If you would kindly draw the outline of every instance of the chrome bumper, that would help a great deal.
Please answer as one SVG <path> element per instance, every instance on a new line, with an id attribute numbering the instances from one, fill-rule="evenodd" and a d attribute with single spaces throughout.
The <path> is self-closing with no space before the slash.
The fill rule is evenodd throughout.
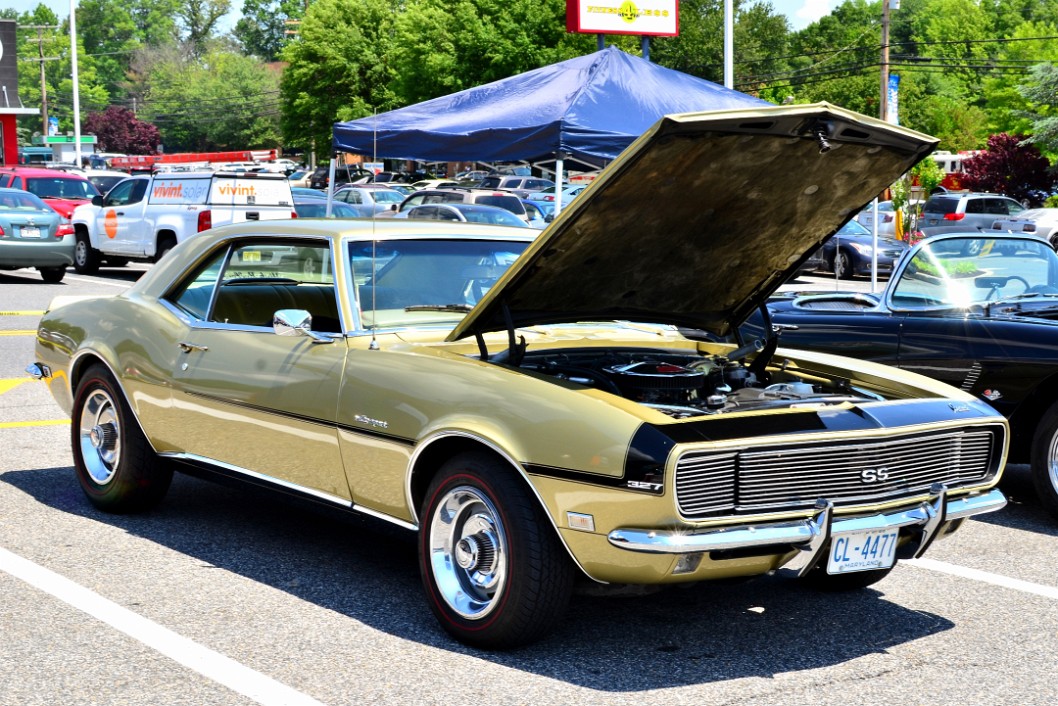
<path id="1" fill-rule="evenodd" d="M 667 554 L 686 554 L 728 550 L 791 546 L 799 551 L 781 567 L 786 571 L 802 575 L 815 565 L 832 536 L 861 531 L 894 528 L 913 528 L 911 541 L 901 546 L 897 556 L 903 559 L 919 557 L 933 540 L 943 523 L 1002 509 L 1008 501 L 997 488 L 982 494 L 948 499 L 945 487 L 931 488 L 930 500 L 910 509 L 853 518 L 834 518 L 833 504 L 824 500 L 817 501 L 815 513 L 811 518 L 789 522 L 686 531 L 630 529 L 623 528 L 614 530 L 608 535 L 609 542 L 616 547 L 631 551 Z"/>

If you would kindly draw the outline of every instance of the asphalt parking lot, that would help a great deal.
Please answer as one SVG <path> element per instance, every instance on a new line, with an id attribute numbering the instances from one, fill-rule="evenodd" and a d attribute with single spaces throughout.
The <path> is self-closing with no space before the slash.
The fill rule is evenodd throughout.
<path id="1" fill-rule="evenodd" d="M 780 577 L 678 588 L 647 595 L 578 595 L 561 629 L 536 646 L 514 652 L 488 653 L 453 643 L 436 625 L 421 595 L 413 535 L 381 522 L 323 511 L 261 492 L 242 492 L 179 475 L 163 506 L 146 515 L 102 515 L 83 498 L 70 467 L 69 422 L 41 384 L 26 377 L 36 323 L 52 296 L 115 293 L 128 286 L 146 266 L 133 266 L 86 277 L 69 273 L 61 285 L 44 285 L 32 270 L 0 274 L 0 586 L 0 704 L 95 704 L 617 704 L 887 704 L 1052 705 L 1058 698 L 1053 656 L 1058 653 L 1058 524 L 1036 505 L 1024 467 L 1009 468 L 1001 486 L 1012 501 L 1004 511 L 972 520 L 952 538 L 936 543 L 924 559 L 905 563 L 871 589 L 851 594 L 820 594 Z M 829 289 L 833 279 L 807 276 L 793 287 Z M 869 288 L 869 282 L 855 280 L 840 287 Z"/>

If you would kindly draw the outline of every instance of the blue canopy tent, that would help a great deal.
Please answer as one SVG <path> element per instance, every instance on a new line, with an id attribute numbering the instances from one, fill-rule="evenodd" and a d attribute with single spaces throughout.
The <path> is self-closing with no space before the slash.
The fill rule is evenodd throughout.
<path id="1" fill-rule="evenodd" d="M 769 103 L 609 47 L 595 53 L 550 65 L 477 87 L 371 117 L 334 124 L 332 149 L 376 157 L 424 161 L 556 161 L 557 179 L 560 183 L 564 158 L 598 166 L 614 158 L 662 116 L 673 113 L 758 107 Z"/>

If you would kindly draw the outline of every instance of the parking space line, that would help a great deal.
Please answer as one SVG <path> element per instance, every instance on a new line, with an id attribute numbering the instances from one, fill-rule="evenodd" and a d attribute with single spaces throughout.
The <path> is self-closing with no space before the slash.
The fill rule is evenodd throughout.
<path id="1" fill-rule="evenodd" d="M 0 569 L 34 587 L 101 621 L 175 661 L 224 686 L 264 706 L 324 706 L 320 702 L 265 675 L 241 664 L 224 655 L 196 643 L 97 594 L 65 577 L 0 547 Z"/>
<path id="2" fill-rule="evenodd" d="M 42 316 L 45 312 L 42 310 L 38 311 L 0 311 L 0 316 Z"/>
<path id="3" fill-rule="evenodd" d="M 1000 575 L 927 558 L 899 561 L 900 566 L 907 565 L 969 579 L 1040 596 L 1054 600 L 1058 600 L 1058 588 L 1037 584 Z"/>
<path id="4" fill-rule="evenodd" d="M 32 421 L 10 422 L 0 422 L 0 429 L 49 426 L 68 425 L 71 421 L 68 419 L 59 419 L 55 420 L 40 420 Z"/>
<path id="5" fill-rule="evenodd" d="M 34 335 L 37 333 L 36 330 L 0 330 L 0 336 L 25 336 Z"/>
<path id="6" fill-rule="evenodd" d="M 23 384 L 34 381 L 30 378 L 26 377 L 24 378 L 0 379 L 0 395 L 1 395 Z"/>

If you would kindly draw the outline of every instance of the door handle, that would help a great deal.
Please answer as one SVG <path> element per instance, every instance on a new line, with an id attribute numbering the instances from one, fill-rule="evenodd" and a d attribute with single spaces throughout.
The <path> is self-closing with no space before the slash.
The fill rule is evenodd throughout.
<path id="1" fill-rule="evenodd" d="M 203 345 L 195 344 L 187 342 L 179 342 L 179 346 L 183 352 L 188 353 L 195 351 L 201 351 L 203 352 L 208 351 L 208 347 Z"/>

